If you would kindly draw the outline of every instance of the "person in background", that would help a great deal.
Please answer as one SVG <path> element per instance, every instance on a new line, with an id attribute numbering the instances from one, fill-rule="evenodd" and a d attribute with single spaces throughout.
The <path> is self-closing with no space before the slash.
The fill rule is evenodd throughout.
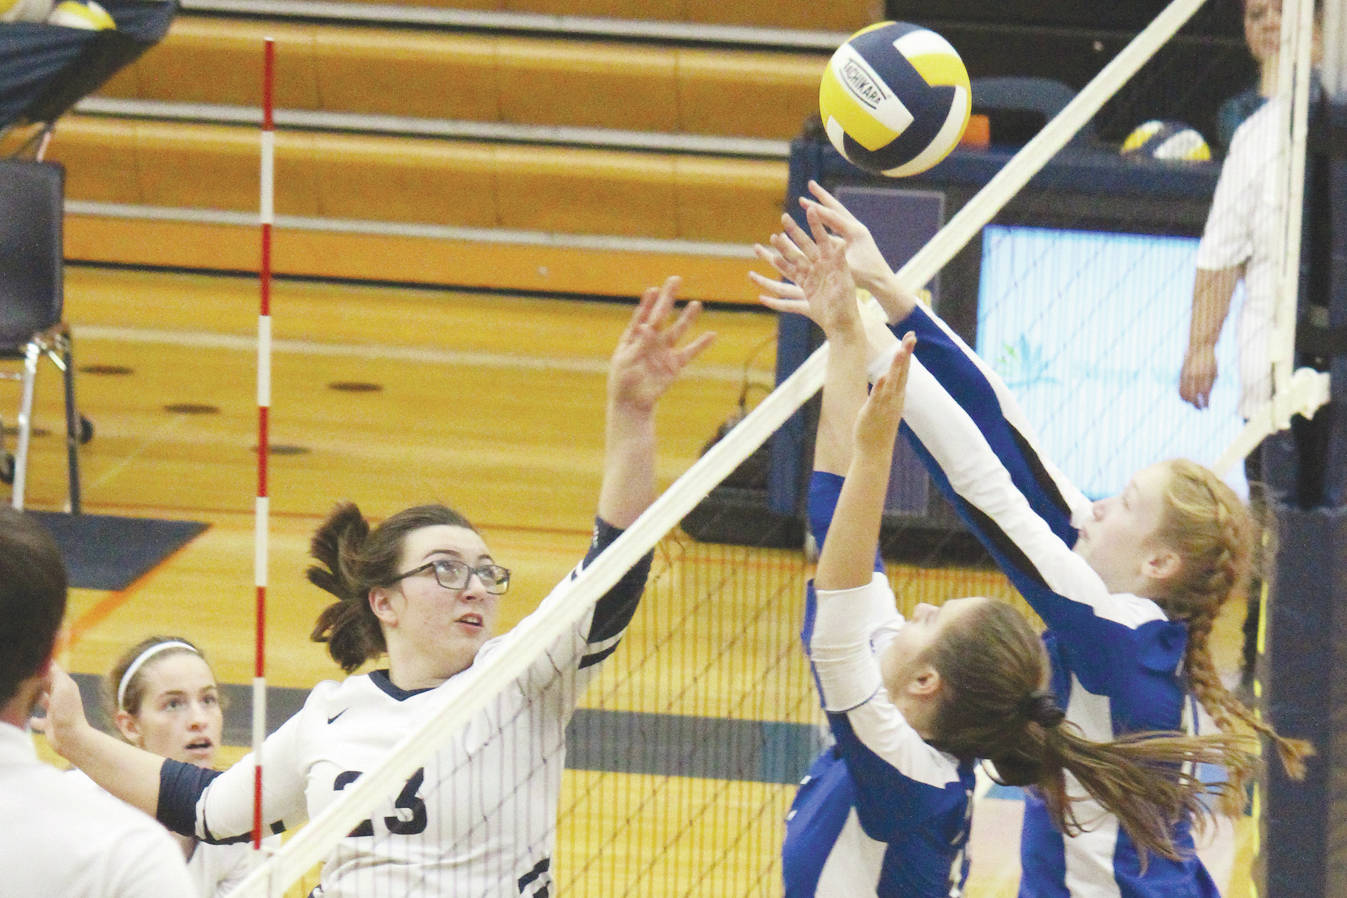
<path id="1" fill-rule="evenodd" d="M 104 679 L 103 690 L 107 715 L 118 733 L 129 744 L 174 760 L 213 770 L 222 739 L 224 718 L 221 692 L 211 666 L 197 645 L 180 636 L 151 636 L 124 651 Z M 249 835 L 225 844 L 206 844 L 193 837 L 174 834 L 202 898 L 224 898 L 264 857 L 251 846 Z M 88 779 L 78 772 L 71 775 Z"/>
<path id="2" fill-rule="evenodd" d="M 66 573 L 59 548 L 35 520 L 4 505 L 0 509 L 0 894 L 18 896 L 59 896 L 63 898 L 163 898 L 195 894 L 181 854 L 162 827 L 147 816 L 106 795 L 92 794 L 65 774 L 38 760 L 31 738 L 24 730 L 50 685 L 54 665 L 53 658 L 67 599 Z"/>
<path id="3" fill-rule="evenodd" d="M 1276 249 L 1284 244 L 1279 232 L 1285 219 L 1284 161 L 1278 162 L 1277 129 L 1284 120 L 1285 109 L 1281 102 L 1262 102 L 1274 87 L 1281 19 L 1281 0 L 1246 0 L 1246 37 L 1264 72 L 1259 102 L 1234 133 L 1222 168 L 1197 253 L 1188 342 L 1179 375 L 1179 395 L 1197 409 L 1207 409 L 1217 376 L 1216 346 L 1230 311 L 1238 284 L 1244 283 L 1244 295 L 1236 326 L 1239 395 L 1237 412 L 1246 421 L 1271 397 L 1272 379 L 1269 346 L 1276 324 L 1281 258 Z M 1249 590 L 1244 623 L 1240 691 L 1245 700 L 1252 701 L 1262 589 L 1256 580 Z M 1293 420 L 1294 436 L 1306 462 L 1323 454 L 1317 446 L 1327 434 L 1328 411 L 1322 409 L 1311 422 L 1297 415 Z M 1244 461 L 1254 515 L 1263 516 L 1266 502 L 1263 459 L 1266 442 L 1255 448 Z M 1322 53 L 1321 9 L 1316 3 L 1312 59 L 1317 66 Z M 1310 482 L 1299 502 L 1310 505 L 1318 488 Z"/>

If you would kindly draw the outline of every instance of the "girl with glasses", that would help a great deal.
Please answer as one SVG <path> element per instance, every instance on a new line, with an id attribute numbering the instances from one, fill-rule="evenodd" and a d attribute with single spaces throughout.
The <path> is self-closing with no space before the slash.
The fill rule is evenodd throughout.
<path id="1" fill-rule="evenodd" d="M 277 832 L 320 813 L 418 724 L 457 694 L 456 677 L 478 662 L 512 649 L 511 635 L 496 636 L 498 605 L 509 584 L 509 571 L 497 563 L 482 535 L 460 513 L 438 504 L 407 508 L 372 528 L 354 504 L 339 505 L 314 535 L 309 580 L 336 599 L 319 616 L 312 635 L 348 673 L 384 655 L 388 666 L 315 687 L 302 709 L 265 741 L 263 817 Z M 544 895 L 548 892 L 567 725 L 583 688 L 618 642 L 638 603 L 651 561 L 647 554 L 562 637 L 405 783 L 401 791 L 341 841 L 326 862 L 316 895 Z M 673 316 L 678 279 L 670 278 L 662 287 L 646 289 L 611 359 L 608 376 L 604 469 L 593 538 L 579 572 L 633 523 L 655 497 L 654 416 L 657 400 L 714 335 L 685 338 L 701 307 L 695 302 Z M 73 684 L 66 677 L 52 689 L 48 728 L 54 747 L 106 788 L 150 813 L 177 832 L 212 841 L 250 832 L 253 818 L 253 763 L 250 755 L 222 774 L 143 752 L 104 736 L 85 723 Z M 555 603 L 544 598 L 539 614 Z"/>

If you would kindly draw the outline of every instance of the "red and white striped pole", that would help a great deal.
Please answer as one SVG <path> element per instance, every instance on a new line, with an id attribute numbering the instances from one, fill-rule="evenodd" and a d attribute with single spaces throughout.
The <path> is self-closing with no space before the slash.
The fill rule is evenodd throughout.
<path id="1" fill-rule="evenodd" d="M 252 747 L 254 754 L 254 793 L 253 848 L 260 851 L 263 834 L 262 789 L 263 766 L 262 744 L 266 734 L 265 630 L 268 553 L 268 499 L 267 469 L 269 449 L 268 418 L 270 406 L 271 366 L 271 328 L 270 309 L 272 228 L 274 219 L 274 130 L 273 113 L 274 39 L 268 36 L 264 41 L 263 110 L 261 137 L 260 191 L 261 260 L 260 267 L 260 306 L 258 324 L 257 362 L 258 435 L 257 448 L 257 493 L 255 503 L 255 539 L 256 639 L 253 690 Z"/>

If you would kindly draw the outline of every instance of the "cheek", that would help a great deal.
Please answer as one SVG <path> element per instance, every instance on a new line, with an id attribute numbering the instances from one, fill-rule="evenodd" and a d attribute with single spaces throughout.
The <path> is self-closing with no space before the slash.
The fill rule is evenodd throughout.
<path id="1" fill-rule="evenodd" d="M 141 746 L 147 750 L 165 754 L 182 729 L 172 715 L 150 712 L 140 717 Z"/>

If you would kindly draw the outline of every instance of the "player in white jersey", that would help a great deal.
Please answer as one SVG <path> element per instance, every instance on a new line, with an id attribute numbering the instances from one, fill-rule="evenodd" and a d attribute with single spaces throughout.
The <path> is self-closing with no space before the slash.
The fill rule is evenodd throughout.
<path id="1" fill-rule="evenodd" d="M 300 711 L 266 740 L 263 817 L 277 828 L 292 826 L 320 812 L 434 709 L 456 698 L 461 674 L 480 660 L 512 648 L 511 634 L 494 638 L 498 604 L 511 579 L 464 517 L 443 506 L 420 506 L 397 513 L 372 530 L 354 505 L 339 506 L 314 536 L 310 580 L 338 597 L 322 614 L 313 633 L 348 672 L 386 652 L 388 668 L 317 685 Z M 649 565 L 649 555 L 622 578 L 584 617 L 405 783 L 400 793 L 340 842 L 326 861 L 317 894 L 329 898 L 366 895 L 542 896 L 548 894 L 567 724 L 583 686 L 615 647 L 640 599 Z M 604 471 L 593 542 L 582 568 L 639 516 L 654 498 L 654 413 L 657 400 L 713 335 L 703 334 L 680 345 L 700 307 L 693 302 L 670 324 L 678 281 L 646 290 L 612 357 L 609 371 Z M 53 691 L 52 716 L 56 747 L 108 789 L 157 815 L 168 827 L 209 841 L 248 832 L 253 817 L 251 757 L 219 775 L 110 742 L 87 725 L 67 684 Z"/>
<path id="2" fill-rule="evenodd" d="M 198 646 L 181 636 L 152 636 L 128 648 L 113 665 L 103 682 L 107 717 L 128 743 L 174 760 L 212 770 L 223 735 L 223 703 L 215 674 Z M 207 844 L 192 836 L 176 835 L 201 898 L 224 898 L 262 859 L 262 853 L 253 849 L 248 836 L 227 844 Z M 278 847 L 278 837 L 271 837 L 272 847 Z"/>
<path id="3" fill-rule="evenodd" d="M 31 737 L 23 729 L 48 682 L 54 648 L 66 605 L 66 576 L 59 549 L 50 536 L 32 519 L 6 506 L 0 508 L 0 894 L 7 896 L 59 896 L 63 898 L 158 898 L 194 895 L 193 886 L 177 850 L 166 833 L 149 818 L 106 795 L 93 793 L 73 782 L 69 776 L 38 760 Z"/>
<path id="4" fill-rule="evenodd" d="M 1193 462 L 1175 461 L 1142 469 L 1120 496 L 1090 504 L 1038 451 L 1022 413 L 1003 383 L 949 329 L 898 286 L 864 225 L 821 187 L 809 185 L 818 202 L 802 201 L 812 219 L 832 230 L 858 283 L 883 304 L 878 330 L 894 343 L 882 324 L 885 316 L 896 333 L 915 332 L 918 342 L 910 378 L 905 416 L 906 434 L 936 482 L 1021 593 L 1047 623 L 1046 641 L 1053 666 L 1052 690 L 1065 699 L 1067 720 L 1089 738 L 1104 740 L 1192 725 L 1189 689 L 1227 734 L 1239 723 L 1273 739 L 1289 772 L 1300 773 L 1308 745 L 1281 737 L 1224 690 L 1211 659 L 1206 639 L 1220 604 L 1239 590 L 1248 573 L 1253 525 L 1244 506 L 1214 474 Z M 1030 790 L 1022 837 L 1022 896 L 1213 896 L 1216 888 L 1193 851 L 1191 824 L 1204 810 L 1191 800 L 1151 816 L 1175 851 L 1147 859 L 1147 841 L 1156 834 L 1130 824 L 1124 811 L 1145 816 L 1144 805 L 1160 793 L 1141 788 L 1111 808 L 1077 773 L 1064 796 Z M 1254 764 L 1249 754 L 1231 749 L 1221 759 L 1229 770 L 1220 805 L 1229 813 L 1241 811 Z M 1075 820 L 1062 821 L 1055 806 L 1064 797 L 1075 802 Z M 790 285 L 777 285 L 778 307 L 798 304 Z M 800 254 L 784 237 L 773 245 L 790 256 Z M 791 277 L 793 266 L 783 259 L 781 272 Z M 1093 794 L 1094 802 L 1083 800 L 1080 784 Z"/>

